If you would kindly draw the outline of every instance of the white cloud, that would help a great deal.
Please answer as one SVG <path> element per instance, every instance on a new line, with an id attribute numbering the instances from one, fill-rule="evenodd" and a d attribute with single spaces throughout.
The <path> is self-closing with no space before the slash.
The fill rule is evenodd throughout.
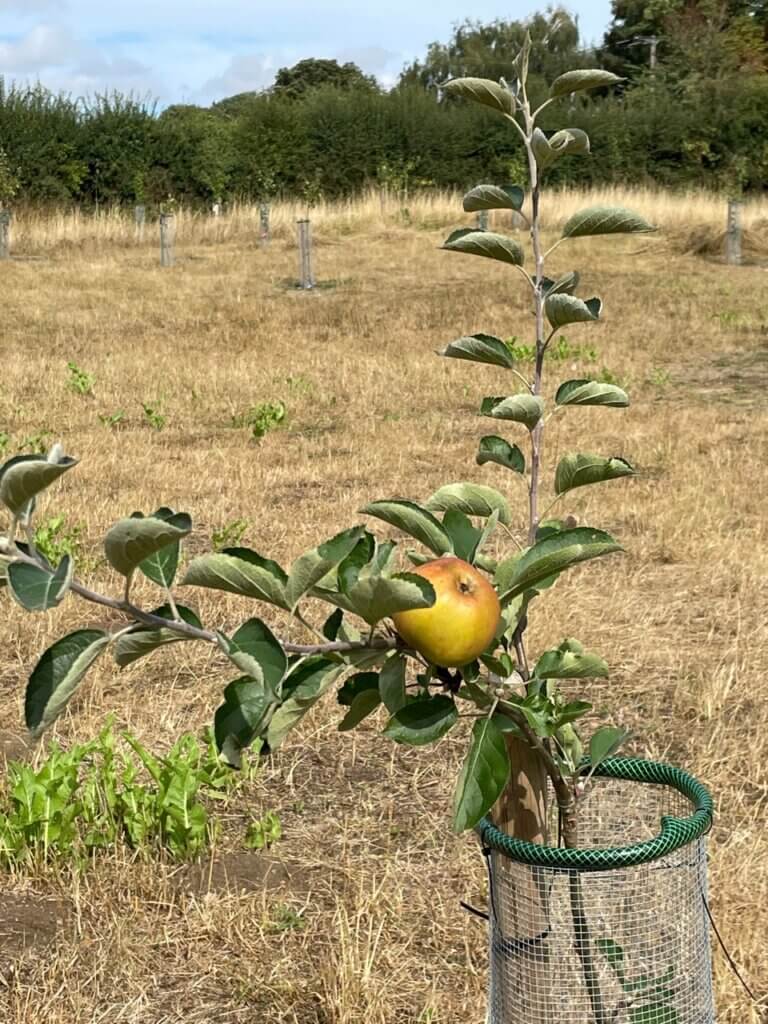
<path id="1" fill-rule="evenodd" d="M 264 54 L 244 54 L 232 57 L 223 72 L 207 80 L 200 89 L 201 96 L 218 99 L 244 92 L 264 89 L 271 84 L 281 63 L 277 62 L 274 57 Z"/>
<path id="2" fill-rule="evenodd" d="M 0 66 L 7 72 L 36 73 L 42 69 L 65 65 L 77 59 L 82 48 L 65 28 L 40 23 L 17 41 L 0 43 Z"/>

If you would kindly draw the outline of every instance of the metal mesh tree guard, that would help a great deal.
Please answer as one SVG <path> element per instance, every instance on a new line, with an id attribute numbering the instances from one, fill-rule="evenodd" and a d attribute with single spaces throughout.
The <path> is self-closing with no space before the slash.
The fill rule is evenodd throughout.
<path id="1" fill-rule="evenodd" d="M 705 836 L 712 822 L 712 802 L 705 788 L 692 777 L 671 766 L 638 759 L 617 757 L 607 760 L 599 768 L 579 812 L 580 848 L 573 850 L 512 840 L 485 818 L 478 829 L 489 856 L 490 890 L 490 1006 L 488 1024 L 714 1024 L 714 1015 L 706 892 Z"/>

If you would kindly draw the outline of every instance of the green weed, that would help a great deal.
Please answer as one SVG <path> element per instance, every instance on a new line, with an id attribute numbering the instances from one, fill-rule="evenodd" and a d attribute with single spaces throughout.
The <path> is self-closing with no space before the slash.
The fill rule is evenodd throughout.
<path id="1" fill-rule="evenodd" d="M 269 811 L 259 819 L 253 819 L 248 828 L 245 839 L 245 843 L 248 848 L 256 850 L 268 849 L 276 842 L 282 838 L 282 827 L 278 815 L 273 811 Z"/>
<path id="2" fill-rule="evenodd" d="M 11 868 L 54 859 L 70 861 L 82 867 L 93 854 L 121 843 L 144 856 L 163 852 L 175 859 L 184 860 L 201 853 L 216 830 L 200 797 L 221 797 L 254 774 L 249 763 L 245 776 L 228 768 L 219 757 L 212 734 L 208 731 L 202 746 L 192 734 L 183 735 L 165 757 L 157 757 L 126 731 L 117 736 L 111 722 L 94 741 L 64 750 L 54 743 L 39 770 L 25 763 L 9 762 L 6 790 L 0 793 L 0 864 Z"/>
<path id="3" fill-rule="evenodd" d="M 246 427 L 250 429 L 252 438 L 257 441 L 261 440 L 268 432 L 278 427 L 285 420 L 287 412 L 285 404 L 281 399 L 274 402 L 262 402 L 251 407 L 245 414 L 237 415 L 232 417 L 232 425 L 239 428 Z"/>
<path id="4" fill-rule="evenodd" d="M 225 548 L 238 546 L 245 532 L 250 524 L 248 520 L 242 518 L 238 518 L 227 523 L 212 532 L 212 545 L 215 551 L 220 551 Z"/>
<path id="5" fill-rule="evenodd" d="M 49 518 L 36 527 L 34 537 L 35 546 L 51 565 L 57 566 L 65 555 L 69 555 L 73 560 L 78 561 L 82 550 L 82 542 L 83 524 L 78 524 L 67 527 L 67 519 L 65 515 L 60 515 Z"/>
<path id="6" fill-rule="evenodd" d="M 143 410 L 145 419 L 150 426 L 155 430 L 159 432 L 165 428 L 167 421 L 166 415 L 162 412 L 157 403 L 152 404 L 142 403 Z"/>
<path id="7" fill-rule="evenodd" d="M 99 414 L 98 418 L 103 425 L 111 429 L 117 429 L 124 420 L 127 414 L 122 409 L 110 414 Z"/>
<path id="8" fill-rule="evenodd" d="M 92 396 L 95 379 L 94 375 L 82 369 L 75 362 L 71 361 L 66 364 L 70 374 L 67 385 L 70 390 L 82 396 Z"/>

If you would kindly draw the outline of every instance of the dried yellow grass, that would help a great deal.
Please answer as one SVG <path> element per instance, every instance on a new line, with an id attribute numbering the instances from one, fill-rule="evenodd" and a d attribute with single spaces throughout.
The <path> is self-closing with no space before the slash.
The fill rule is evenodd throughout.
<path id="1" fill-rule="evenodd" d="M 522 492 L 499 468 L 475 466 L 479 399 L 505 385 L 497 370 L 437 359 L 433 350 L 462 333 L 483 330 L 527 340 L 531 315 L 518 281 L 506 268 L 437 251 L 443 230 L 407 229 L 392 216 L 382 222 L 373 197 L 359 210 L 317 212 L 316 275 L 338 285 L 305 295 L 284 287 L 298 270 L 291 223 L 300 210 L 281 207 L 272 248 L 258 251 L 256 215 L 242 212 L 239 230 L 200 217 L 180 224 L 177 268 L 160 270 L 153 241 L 128 246 L 130 226 L 105 217 L 94 243 L 92 220 L 17 220 L 17 244 L 38 257 L 4 264 L 0 425 L 14 444 L 45 428 L 83 461 L 41 504 L 43 519 L 61 510 L 85 532 L 87 581 L 113 590 L 118 583 L 98 560 L 99 541 L 115 517 L 164 503 L 191 511 L 196 523 L 190 551 L 208 549 L 211 531 L 242 515 L 250 521 L 244 542 L 285 563 L 314 542 L 357 520 L 363 502 L 392 495 L 423 499 L 441 483 L 463 479 L 488 482 L 509 492 L 519 527 L 525 518 Z M 229 888 L 213 868 L 196 879 L 172 864 L 134 862 L 124 850 L 107 855 L 79 880 L 51 869 L 3 878 L 0 902 L 0 1019 L 6 1024 L 241 1024 L 433 1024 L 484 1024 L 486 929 L 459 909 L 459 899 L 484 903 L 485 873 L 474 838 L 449 832 L 450 790 L 464 745 L 457 735 L 430 750 L 402 750 L 375 734 L 381 722 L 353 735 L 338 735 L 332 699 L 302 724 L 240 802 L 226 804 L 217 858 L 231 869 Z M 552 271 L 584 270 L 584 291 L 606 299 L 605 323 L 567 331 L 569 341 L 597 349 L 549 367 L 549 389 L 566 376 L 608 372 L 626 382 L 634 402 L 628 410 L 576 410 L 551 422 L 547 459 L 576 448 L 626 456 L 639 467 L 636 479 L 574 493 L 567 510 L 618 535 L 627 552 L 564 577 L 532 616 L 534 649 L 575 635 L 610 661 L 612 679 L 589 688 L 589 696 L 635 733 L 634 751 L 684 764 L 711 786 L 718 805 L 711 847 L 711 900 L 724 937 L 757 993 L 768 992 L 765 934 L 768 927 L 768 733 L 767 380 L 765 270 L 722 267 L 664 251 L 664 232 L 652 243 L 630 238 L 584 241 L 556 250 Z M 156 750 L 208 722 L 230 673 L 215 652 L 179 644 L 121 673 L 101 663 L 54 732 L 64 744 L 93 736 L 110 712 Z M 100 612 L 71 600 L 47 616 L 27 616 L 3 598 L 0 626 L 0 740 L 21 737 L 23 682 L 43 647 L 71 628 L 106 620 Z M 236 886 L 236 859 L 249 818 L 272 807 L 281 813 L 285 834 L 274 855 L 288 869 L 280 884 Z M 38 909 L 55 899 L 63 920 L 54 946 L 11 947 L 2 899 Z M 233 597 L 201 591 L 187 596 L 207 623 L 228 629 L 256 610 L 284 636 L 300 634 L 281 618 Z M 230 419 L 254 403 L 281 398 L 288 407 L 289 422 L 256 446 Z M 716 993 L 721 1024 L 759 1024 L 736 980 L 716 952 Z M 687 221 L 672 199 L 648 194 L 646 208 L 626 194 L 620 200 L 670 227 Z M 462 221 L 445 197 L 427 209 L 408 202 L 415 223 Z M 82 398 L 66 388 L 69 359 L 95 375 L 94 398 Z M 146 425 L 140 405 L 159 401 L 169 421 L 161 433 Z M 696 217 L 721 221 L 722 201 L 695 197 Z M 556 195 L 548 225 L 568 215 L 581 197 Z M 127 417 L 113 432 L 97 417 L 122 408 Z M 138 589 L 147 604 L 155 598 L 148 583 Z"/>
<path id="2" fill-rule="evenodd" d="M 271 203 L 270 220 L 272 232 L 278 237 L 294 237 L 296 220 L 309 216 L 316 230 L 338 233 L 377 231 L 403 225 L 404 215 L 413 226 L 430 228 L 447 227 L 468 218 L 461 214 L 461 193 L 446 191 L 426 191 L 404 196 L 371 190 L 362 197 L 338 202 L 322 202 L 310 208 L 300 201 L 278 201 Z M 575 212 L 587 205 L 619 205 L 631 208 L 662 229 L 674 233 L 694 230 L 723 231 L 726 223 L 726 198 L 700 189 L 677 194 L 654 189 L 608 186 L 586 191 L 567 187 L 550 193 L 543 216 L 544 227 L 555 231 Z M 137 230 L 132 209 L 109 207 L 94 213 L 74 209 L 52 213 L 46 210 L 21 210 L 16 213 L 13 229 L 14 244 L 20 252 L 41 254 L 55 246 L 87 246 L 91 251 L 97 246 L 134 245 L 156 238 L 157 226 L 149 218 L 142 234 Z M 259 235 L 260 205 L 234 201 L 225 208 L 224 215 L 216 218 L 207 212 L 180 206 L 174 210 L 179 241 L 193 245 L 232 242 L 252 243 Z M 745 201 L 741 220 L 745 229 L 765 234 L 768 221 L 768 198 L 758 197 Z M 505 214 L 491 214 L 491 222 L 509 228 L 509 217 Z"/>

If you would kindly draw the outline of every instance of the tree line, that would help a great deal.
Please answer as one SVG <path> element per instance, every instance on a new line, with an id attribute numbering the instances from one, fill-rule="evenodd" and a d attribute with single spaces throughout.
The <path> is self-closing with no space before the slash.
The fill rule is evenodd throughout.
<path id="1" fill-rule="evenodd" d="M 705 186 L 736 192 L 759 192 L 768 186 L 768 0 L 613 0 L 613 18 L 600 48 L 584 48 L 574 18 L 558 8 L 523 21 L 463 22 L 446 43 L 432 43 L 423 59 L 405 67 L 395 87 L 385 90 L 353 64 L 311 59 L 279 71 L 270 89 L 233 96 L 208 106 L 174 105 L 161 110 L 151 101 L 115 93 L 86 100 L 0 80 L 0 202 L 102 205 L 163 202 L 169 197 L 194 204 L 233 199 L 265 200 L 278 195 L 303 196 L 307 201 L 348 196 L 374 184 L 401 193 L 424 187 L 466 187 L 483 180 L 512 181 L 522 172 L 523 151 L 514 133 L 492 113 L 480 118 L 461 101 L 441 95 L 440 87 L 448 78 L 466 75 L 496 79 L 506 75 L 526 29 L 534 39 L 530 84 L 535 98 L 546 96 L 546 83 L 570 67 L 603 66 L 624 76 L 624 83 L 601 94 L 561 99 L 547 109 L 543 126 L 566 123 L 589 133 L 591 158 L 557 162 L 550 175 L 554 184 L 649 183 L 676 188 Z"/>

